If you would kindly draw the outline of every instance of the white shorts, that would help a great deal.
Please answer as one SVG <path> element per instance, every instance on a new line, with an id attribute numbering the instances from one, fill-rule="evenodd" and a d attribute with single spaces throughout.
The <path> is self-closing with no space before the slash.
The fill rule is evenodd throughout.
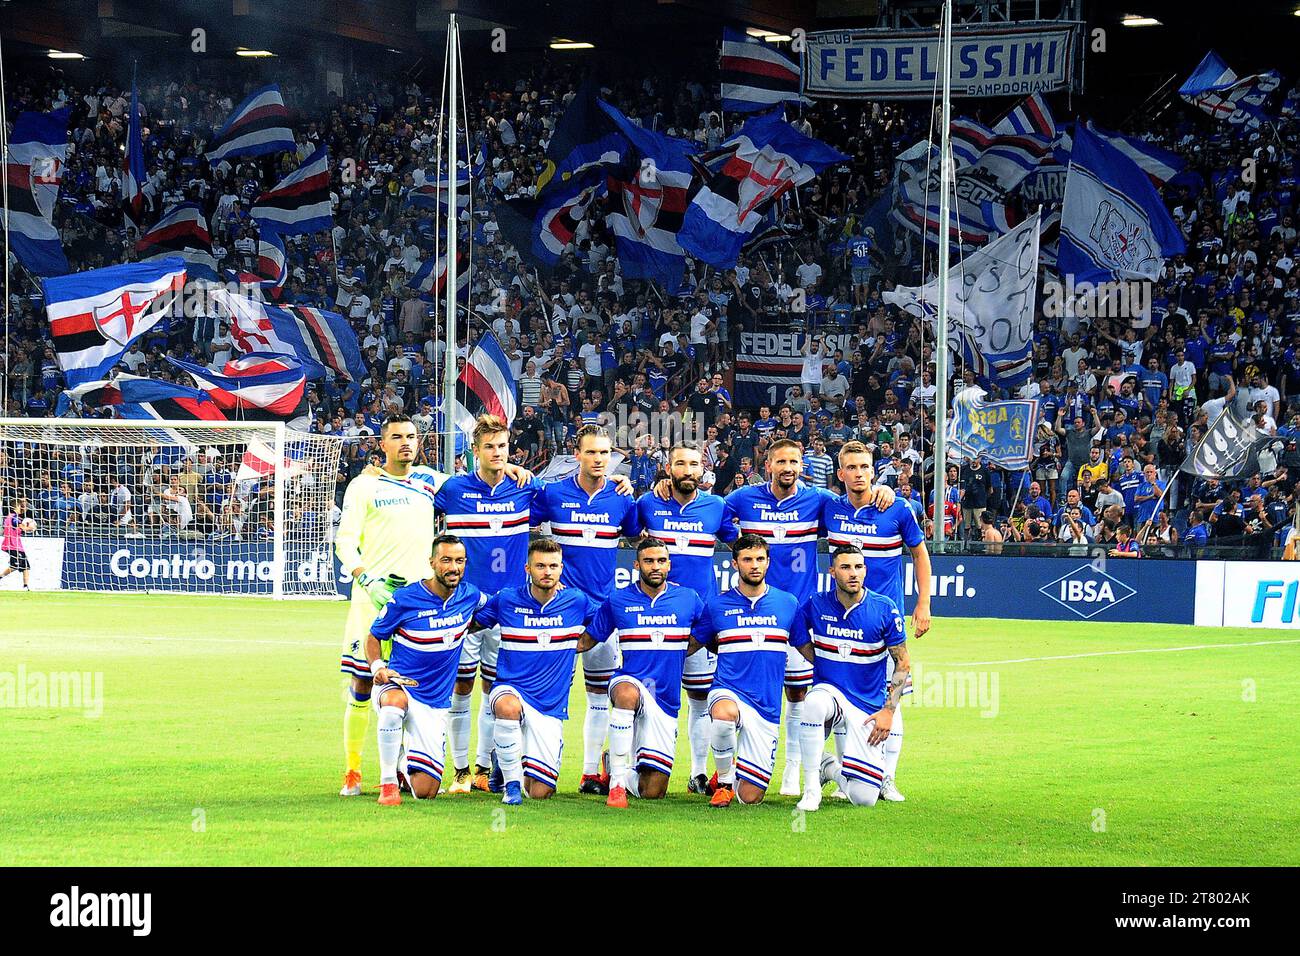
<path id="1" fill-rule="evenodd" d="M 408 778 L 411 773 L 422 772 L 441 782 L 444 767 L 445 739 L 449 708 L 436 708 L 415 700 L 407 690 L 406 697 L 408 702 L 403 724 L 403 746 L 406 753 Z M 392 684 L 375 685 L 372 695 L 372 704 L 377 712 L 381 706 L 380 701 L 386 691 L 404 689 Z"/>
<path id="2" fill-rule="evenodd" d="M 557 789 L 563 749 L 563 720 L 538 712 L 529 703 L 523 694 L 508 685 L 494 686 L 489 696 L 489 706 L 494 708 L 497 700 L 505 694 L 513 695 L 520 701 L 522 712 L 521 724 L 522 738 L 522 764 L 524 776 L 533 778 L 553 789 Z"/>
<path id="3" fill-rule="evenodd" d="M 497 662 L 500 644 L 500 625 L 467 634 L 463 641 L 458 666 L 458 680 L 472 680 L 479 670 L 483 679 L 490 682 L 495 680 Z"/>
<path id="4" fill-rule="evenodd" d="M 683 689 L 689 692 L 706 692 L 711 688 L 717 664 L 717 654 L 702 648 L 685 658 L 682 679 Z"/>
<path id="5" fill-rule="evenodd" d="M 861 781 L 877 788 L 882 785 L 885 762 L 885 743 L 870 744 L 870 733 L 876 722 L 869 719 L 869 714 L 850 703 L 841 690 L 828 683 L 818 683 L 810 690 L 810 695 L 825 692 L 833 701 L 832 727 L 835 732 L 843 734 L 843 753 L 841 759 L 842 771 L 848 779 Z"/>
<path id="6" fill-rule="evenodd" d="M 636 687 L 640 696 L 640 703 L 634 717 L 633 728 L 633 744 L 634 766 L 637 771 L 653 771 L 666 775 L 671 774 L 677 739 L 678 719 L 665 712 L 656 699 L 638 679 L 625 675 L 621 675 L 610 682 L 611 691 L 616 684 L 627 683 Z"/>
<path id="7" fill-rule="evenodd" d="M 1040 480 L 1057 480 L 1060 476 L 1059 467 L 1054 466 L 1039 466 L 1036 470 L 1035 477 Z"/>
<path id="8" fill-rule="evenodd" d="M 588 685 L 598 687 L 604 690 L 608 688 L 610 680 L 619 665 L 621 655 L 618 641 L 610 639 L 600 643 L 591 649 L 582 653 L 582 666 L 584 682 Z"/>
<path id="9" fill-rule="evenodd" d="M 726 699 L 734 702 L 738 707 L 740 718 L 737 724 L 736 773 L 737 777 L 761 789 L 767 790 L 773 773 L 778 737 L 778 724 L 764 718 L 733 691 L 725 689 L 713 689 L 709 694 L 707 701 L 710 711 L 716 700 Z"/>
<path id="10" fill-rule="evenodd" d="M 785 688 L 806 688 L 812 686 L 814 671 L 813 664 L 809 661 L 794 647 L 786 646 L 787 659 L 784 680 Z"/>

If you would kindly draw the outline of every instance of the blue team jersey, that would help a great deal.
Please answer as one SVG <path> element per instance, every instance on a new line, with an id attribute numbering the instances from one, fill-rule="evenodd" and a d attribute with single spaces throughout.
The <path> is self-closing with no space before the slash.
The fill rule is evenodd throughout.
<path id="1" fill-rule="evenodd" d="M 446 531 L 463 539 L 467 554 L 465 579 L 486 593 L 493 594 L 503 588 L 524 582 L 531 516 L 534 500 L 543 487 L 535 478 L 520 488 L 514 480 L 504 477 L 492 488 L 476 473 L 449 478 L 438 491 L 435 498 L 435 507 L 446 515 Z"/>
<path id="2" fill-rule="evenodd" d="M 613 592 L 601 606 L 588 630 L 592 638 L 599 642 L 616 639 L 621 653 L 621 663 L 614 674 L 634 677 L 649 689 L 664 712 L 673 717 L 679 716 L 682 674 L 689 641 L 704 613 L 703 601 L 693 589 L 670 583 L 654 598 L 646 594 L 639 583 L 634 583 Z"/>
<path id="3" fill-rule="evenodd" d="M 645 534 L 663 542 L 670 554 L 671 564 L 668 578 L 670 582 L 693 588 L 706 602 L 720 592 L 712 563 L 715 538 L 729 543 L 737 537 L 736 526 L 725 515 L 725 502 L 720 496 L 698 491 L 686 505 L 680 505 L 674 497 L 666 501 L 650 492 L 642 495 L 637 502 L 638 519 Z"/>
<path id="4" fill-rule="evenodd" d="M 620 536 L 639 534 L 640 524 L 635 498 L 617 492 L 613 483 L 607 480 L 598 491 L 590 495 L 581 488 L 576 475 L 565 479 L 546 483 L 535 504 L 534 524 L 550 521 L 552 537 L 563 547 L 562 583 L 567 587 L 576 587 L 598 602 L 604 600 L 613 590 Z"/>
<path id="5" fill-rule="evenodd" d="M 518 691 L 532 708 L 562 720 L 568 718 L 568 703 L 579 639 L 594 617 L 596 605 L 577 588 L 558 589 L 543 608 L 536 600 L 528 584 L 521 587 L 507 587 L 489 599 L 475 617 L 484 628 L 500 624 L 501 632 L 495 685 L 509 686 Z"/>
<path id="6" fill-rule="evenodd" d="M 871 714 L 880 710 L 886 700 L 887 684 L 888 647 L 903 644 L 906 638 L 899 606 L 887 597 L 864 589 L 861 600 L 846 610 L 834 590 L 817 594 L 808 602 L 801 605 L 792 634 L 810 638 L 814 647 L 814 683 L 828 683 L 841 691 L 854 706 Z"/>
<path id="7" fill-rule="evenodd" d="M 833 495 L 822 489 L 797 481 L 794 493 L 779 501 L 775 498 L 770 484 L 740 487 L 726 497 L 725 520 L 737 519 L 739 532 L 759 535 L 768 542 L 770 563 L 766 581 L 774 587 L 792 593 L 803 603 L 817 591 L 817 542 L 823 503 Z"/>
<path id="8" fill-rule="evenodd" d="M 698 629 L 698 639 L 716 641 L 717 667 L 712 688 L 729 690 L 740 697 L 766 719 L 775 723 L 779 721 L 788 647 L 808 644 L 808 635 L 797 636 L 791 633 L 799 605 L 794 595 L 769 586 L 759 598 L 747 598 L 737 587 L 722 593 L 708 602 Z"/>
<path id="9" fill-rule="evenodd" d="M 405 690 L 413 699 L 432 707 L 449 709 L 463 640 L 477 611 L 485 604 L 487 598 L 477 587 L 462 581 L 445 602 L 430 591 L 422 580 L 398 589 L 372 624 L 370 630 L 376 638 L 393 641 L 388 666 L 402 675 L 417 680 L 419 685 Z"/>
<path id="10" fill-rule="evenodd" d="M 891 599 L 900 609 L 903 605 L 904 546 L 911 548 L 923 542 L 924 538 L 913 510 L 903 501 L 897 500 L 884 512 L 869 505 L 856 510 L 845 495 L 832 498 L 826 502 L 822 514 L 822 526 L 831 550 L 844 545 L 858 546 L 864 554 L 866 571 L 865 587 Z"/>

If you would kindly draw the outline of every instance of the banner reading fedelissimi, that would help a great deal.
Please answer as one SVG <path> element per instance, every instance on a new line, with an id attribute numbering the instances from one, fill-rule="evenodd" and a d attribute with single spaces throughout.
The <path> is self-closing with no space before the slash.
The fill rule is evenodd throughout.
<path id="1" fill-rule="evenodd" d="M 803 92 L 811 97 L 893 99 L 927 99 L 935 95 L 939 47 L 937 29 L 904 31 L 887 29 L 811 32 L 802 58 Z M 1058 21 L 1032 21 L 1006 25 L 980 24 L 954 26 L 951 85 L 953 97 L 1022 96 L 1068 88 L 1076 89 L 1077 48 L 1083 23 Z"/>

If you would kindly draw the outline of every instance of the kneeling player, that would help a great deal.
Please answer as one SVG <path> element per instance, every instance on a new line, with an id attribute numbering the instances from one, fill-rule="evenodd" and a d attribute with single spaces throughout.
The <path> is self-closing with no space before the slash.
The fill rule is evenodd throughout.
<path id="1" fill-rule="evenodd" d="M 743 804 L 762 802 L 774 768 L 788 647 L 800 648 L 809 638 L 791 633 L 799 605 L 795 596 L 765 584 L 769 560 L 767 541 L 755 534 L 743 534 L 732 544 L 733 563 L 739 575 L 736 587 L 723 593 L 708 606 L 698 632 L 717 652 L 717 668 L 708 702 L 717 784 L 710 801 L 713 807 L 727 807 L 737 795 Z"/>
<path id="2" fill-rule="evenodd" d="M 378 743 L 381 777 L 380 805 L 400 805 L 398 786 L 399 761 L 416 799 L 431 799 L 438 794 L 442 776 L 446 726 L 461 647 L 476 612 L 486 603 L 486 597 L 472 585 L 462 581 L 466 563 L 466 550 L 459 538 L 444 533 L 433 540 L 432 577 L 398 589 L 373 624 L 365 640 L 365 652 L 374 681 L 373 699 L 378 712 Z M 380 640 L 392 642 L 391 658 L 386 664 L 381 658 Z M 391 680 L 394 673 L 419 682 L 414 686 L 400 687 Z"/>
<path id="3" fill-rule="evenodd" d="M 835 548 L 830 561 L 834 590 L 820 593 L 800 608 L 793 634 L 812 643 L 815 682 L 805 699 L 800 728 L 804 789 L 798 808 L 809 812 L 819 809 L 824 782 L 835 781 L 854 805 L 875 805 L 885 779 L 886 741 L 911 668 L 901 614 L 893 600 L 864 588 L 866 569 L 862 552 L 852 545 Z M 837 757 L 823 756 L 827 732 L 835 733 Z M 893 660 L 893 678 L 886 689 L 886 658 Z"/>
<path id="4" fill-rule="evenodd" d="M 614 592 L 599 610 L 578 647 L 582 650 L 605 643 L 615 644 L 621 661 L 609 683 L 609 695 L 612 707 L 609 720 L 610 789 L 606 805 L 626 809 L 628 794 L 649 799 L 662 798 L 666 793 L 675 753 L 683 667 L 686 657 L 701 648 L 691 637 L 704 613 L 704 604 L 695 590 L 668 582 L 671 560 L 666 544 L 648 536 L 638 544 L 635 566 L 640 580 Z M 634 751 L 636 756 L 635 774 L 631 763 Z"/>
<path id="5" fill-rule="evenodd" d="M 529 543 L 526 568 L 529 583 L 525 586 L 503 588 L 475 616 L 480 627 L 500 626 L 500 646 L 489 704 L 494 719 L 493 740 L 504 781 L 503 804 L 517 805 L 522 802 L 522 782 L 528 777 L 528 796 L 539 800 L 551 797 L 558 783 L 563 745 L 563 722 L 568 716 L 568 702 L 580 637 L 594 617 L 595 606 L 577 587 L 558 590 L 562 571 L 562 547 L 551 538 L 538 538 Z"/>

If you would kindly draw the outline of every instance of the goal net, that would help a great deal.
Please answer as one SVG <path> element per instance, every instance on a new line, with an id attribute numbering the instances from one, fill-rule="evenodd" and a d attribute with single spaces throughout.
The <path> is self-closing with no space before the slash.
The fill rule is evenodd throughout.
<path id="1" fill-rule="evenodd" d="M 333 542 L 344 491 L 339 472 L 342 438 L 294 432 L 281 423 L 104 421 L 73 419 L 0 419 L 0 502 L 6 526 L 0 567 L 27 563 L 33 590 L 164 591 L 203 594 L 332 597 L 338 594 Z M 10 574 L 0 581 L 0 590 L 22 587 L 21 574 Z"/>

